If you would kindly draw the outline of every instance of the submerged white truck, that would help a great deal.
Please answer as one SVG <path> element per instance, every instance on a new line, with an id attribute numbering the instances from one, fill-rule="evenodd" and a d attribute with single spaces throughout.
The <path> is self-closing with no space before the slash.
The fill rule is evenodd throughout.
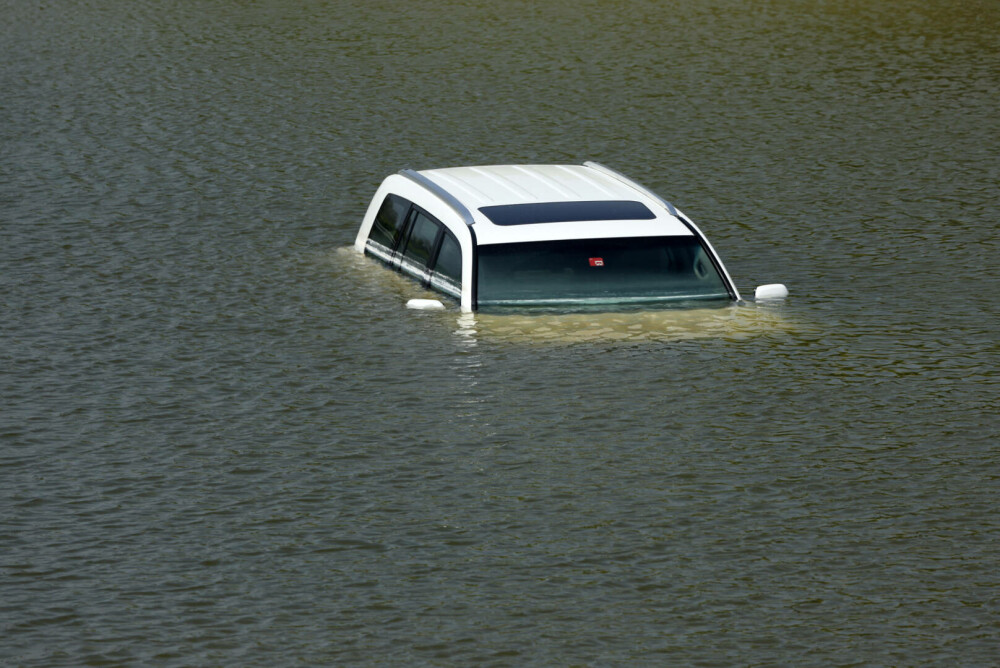
<path id="1" fill-rule="evenodd" d="M 701 231 L 672 204 L 623 175 L 596 162 L 579 165 L 512 165 L 460 167 L 417 171 L 406 169 L 385 179 L 374 196 L 355 239 L 355 249 L 457 301 L 462 311 L 490 308 L 543 306 L 559 308 L 715 300 L 741 301 L 741 297 L 724 264 Z M 783 298 L 788 290 L 778 284 L 758 287 L 756 299 Z M 417 307 L 443 306 L 434 300 L 418 300 Z"/>

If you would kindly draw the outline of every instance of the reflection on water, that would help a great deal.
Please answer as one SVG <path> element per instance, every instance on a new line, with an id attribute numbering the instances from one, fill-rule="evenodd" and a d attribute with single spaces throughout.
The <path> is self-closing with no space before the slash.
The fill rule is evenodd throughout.
<path id="1" fill-rule="evenodd" d="M 506 314 L 486 313 L 466 314 L 458 319 L 458 333 L 499 340 L 530 342 L 563 342 L 568 343 L 610 341 L 671 341 L 700 338 L 743 339 L 762 334 L 791 330 L 791 326 L 778 306 L 745 304 L 713 308 L 669 309 L 615 313 L 572 313 Z"/>

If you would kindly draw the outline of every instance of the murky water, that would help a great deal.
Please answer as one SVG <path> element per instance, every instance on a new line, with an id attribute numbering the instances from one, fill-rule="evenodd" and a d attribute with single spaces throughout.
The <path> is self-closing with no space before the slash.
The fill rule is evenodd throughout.
<path id="1" fill-rule="evenodd" d="M 997 264 L 1000 8 L 993 2 L 629 2 L 281 2 L 67 0 L 48 3 L 0 2 L 0 662 L 15 665 L 553 664 L 558 665 L 994 665 L 1000 656 L 1000 521 Z M 669 197 L 705 230 L 743 292 L 768 281 L 789 284 L 788 302 L 680 312 L 515 316 L 406 311 L 403 304 L 421 290 L 345 250 L 380 179 L 398 169 L 509 162 L 583 162 L 607 163 Z"/>

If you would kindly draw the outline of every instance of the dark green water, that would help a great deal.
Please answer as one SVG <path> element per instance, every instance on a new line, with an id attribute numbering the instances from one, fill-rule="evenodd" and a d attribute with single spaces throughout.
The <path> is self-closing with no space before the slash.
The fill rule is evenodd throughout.
<path id="1" fill-rule="evenodd" d="M 935 1 L 478 2 L 0 1 L 0 665 L 24 665 L 995 665 L 1000 658 L 1000 428 L 998 267 L 1000 5 Z M 406 311 L 403 302 L 420 291 L 345 252 L 380 178 L 399 169 L 510 162 L 581 162 L 590 158 L 619 169 L 670 198 L 705 230 L 741 288 L 785 281 L 793 295 L 784 305 L 687 314 L 538 320 Z"/>

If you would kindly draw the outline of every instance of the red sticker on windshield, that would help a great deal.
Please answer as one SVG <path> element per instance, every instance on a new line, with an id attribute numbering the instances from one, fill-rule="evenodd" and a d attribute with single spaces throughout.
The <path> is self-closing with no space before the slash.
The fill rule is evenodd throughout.
<path id="1" fill-rule="evenodd" d="M 592 267 L 603 267 L 604 263 L 603 259 L 599 257 L 590 257 L 589 260 L 589 265 Z"/>

